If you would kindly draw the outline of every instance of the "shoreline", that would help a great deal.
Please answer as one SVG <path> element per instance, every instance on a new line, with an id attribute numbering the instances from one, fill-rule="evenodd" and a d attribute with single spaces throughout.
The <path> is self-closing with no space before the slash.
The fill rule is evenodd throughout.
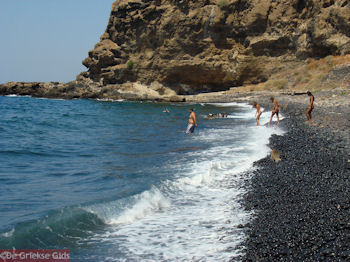
<path id="1" fill-rule="evenodd" d="M 281 151 L 281 161 L 275 164 L 268 156 L 254 163 L 257 168 L 252 177 L 247 183 L 248 192 L 245 196 L 241 206 L 255 213 L 254 218 L 246 225 L 241 225 L 247 234 L 246 247 L 246 254 L 239 259 L 246 261 L 276 260 L 293 261 L 316 260 L 331 260 L 342 261 L 350 259 L 350 206 L 349 201 L 350 187 L 350 107 L 349 90 L 338 89 L 315 92 L 315 108 L 313 112 L 313 122 L 305 123 L 306 118 L 305 113 L 308 103 L 308 97 L 304 95 L 295 95 L 285 92 L 261 92 L 239 93 L 228 95 L 223 92 L 198 95 L 199 99 L 186 99 L 188 103 L 213 102 L 235 102 L 252 103 L 255 99 L 266 109 L 270 109 L 272 105 L 268 98 L 273 94 L 279 102 L 281 113 L 287 117 L 279 123 L 286 132 L 283 136 L 273 135 L 270 139 L 270 148 Z"/>
<path id="2" fill-rule="evenodd" d="M 343 261 L 350 259 L 350 206 L 349 202 L 350 188 L 350 120 L 348 103 L 337 107 L 337 113 L 345 114 L 342 118 L 334 119 L 334 113 L 326 104 L 315 108 L 314 112 L 315 120 L 310 123 L 305 123 L 306 118 L 305 113 L 306 107 L 290 99 L 284 100 L 280 102 L 290 102 L 282 111 L 287 117 L 281 121 L 280 126 L 287 131 L 283 136 L 273 135 L 270 139 L 269 148 L 281 151 L 281 161 L 276 163 L 271 160 L 269 155 L 253 164 L 258 169 L 253 172 L 252 178 L 247 184 L 248 192 L 245 196 L 242 204 L 246 209 L 255 213 L 254 217 L 250 223 L 244 226 L 248 236 L 245 242 L 246 254 L 240 258 L 244 261 L 318 261 L 322 260 Z M 333 119 L 325 125 L 325 120 Z"/>

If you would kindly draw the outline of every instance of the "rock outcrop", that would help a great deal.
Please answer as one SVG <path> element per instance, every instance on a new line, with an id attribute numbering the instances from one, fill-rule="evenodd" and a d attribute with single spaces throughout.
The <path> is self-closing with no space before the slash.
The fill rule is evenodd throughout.
<path id="1" fill-rule="evenodd" d="M 264 82 L 283 65 L 309 58 L 324 57 L 330 55 L 344 55 L 350 53 L 350 0 L 344 0 L 186 0 L 117 0 L 113 5 L 107 28 L 100 41 L 82 63 L 89 69 L 77 76 L 77 81 L 82 83 L 89 81 L 101 86 L 110 85 L 118 86 L 127 83 L 136 83 L 147 86 L 156 85 L 170 89 L 179 94 L 190 94 L 209 91 L 225 90 L 231 87 Z"/>
<path id="2" fill-rule="evenodd" d="M 158 84 L 153 83 L 149 86 L 143 85 L 139 83 L 126 83 L 122 85 L 110 85 L 102 86 L 91 81 L 80 82 L 78 81 L 72 81 L 67 83 L 59 82 L 11 82 L 0 84 L 0 95 L 4 96 L 9 95 L 30 96 L 34 97 L 57 98 L 65 99 L 84 98 L 94 99 L 113 100 L 153 101 L 180 102 L 184 102 L 187 100 L 182 96 L 177 95 L 175 91 Z"/>

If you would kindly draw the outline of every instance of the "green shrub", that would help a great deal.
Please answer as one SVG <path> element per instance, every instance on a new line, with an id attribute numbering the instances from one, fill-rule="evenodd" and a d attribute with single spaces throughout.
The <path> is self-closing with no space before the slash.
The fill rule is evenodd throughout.
<path id="1" fill-rule="evenodd" d="M 134 62 L 131 60 L 130 59 L 127 63 L 127 68 L 128 70 L 132 70 L 134 66 Z"/>

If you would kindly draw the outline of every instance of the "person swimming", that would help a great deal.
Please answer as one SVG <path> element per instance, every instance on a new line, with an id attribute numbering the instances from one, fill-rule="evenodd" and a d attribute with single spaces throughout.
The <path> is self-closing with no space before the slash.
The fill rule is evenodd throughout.
<path id="1" fill-rule="evenodd" d="M 226 113 L 210 113 L 205 117 L 208 119 L 224 118 L 227 118 L 228 114 Z"/>

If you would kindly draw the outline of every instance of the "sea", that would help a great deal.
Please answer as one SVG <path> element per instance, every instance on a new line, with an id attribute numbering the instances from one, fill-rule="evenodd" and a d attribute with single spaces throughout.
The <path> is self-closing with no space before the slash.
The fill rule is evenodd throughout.
<path id="1" fill-rule="evenodd" d="M 71 261 L 223 261 L 238 260 L 244 254 L 246 235 L 242 225 L 249 223 L 255 214 L 242 206 L 242 200 L 249 189 L 248 183 L 254 169 L 253 162 L 269 155 L 270 149 L 267 145 L 271 134 L 283 134 L 283 130 L 274 125 L 257 127 L 252 106 L 244 103 L 227 103 L 181 104 L 90 100 L 86 99 L 62 100 L 12 96 L 1 96 L 0 104 L 0 249 L 70 249 Z M 195 110 L 198 126 L 191 135 L 185 134 L 190 108 Z M 206 119 L 209 113 L 227 113 L 227 118 Z M 262 125 L 268 122 L 271 112 L 266 108 L 261 117 Z M 167 108 L 169 113 L 163 112 Z"/>

